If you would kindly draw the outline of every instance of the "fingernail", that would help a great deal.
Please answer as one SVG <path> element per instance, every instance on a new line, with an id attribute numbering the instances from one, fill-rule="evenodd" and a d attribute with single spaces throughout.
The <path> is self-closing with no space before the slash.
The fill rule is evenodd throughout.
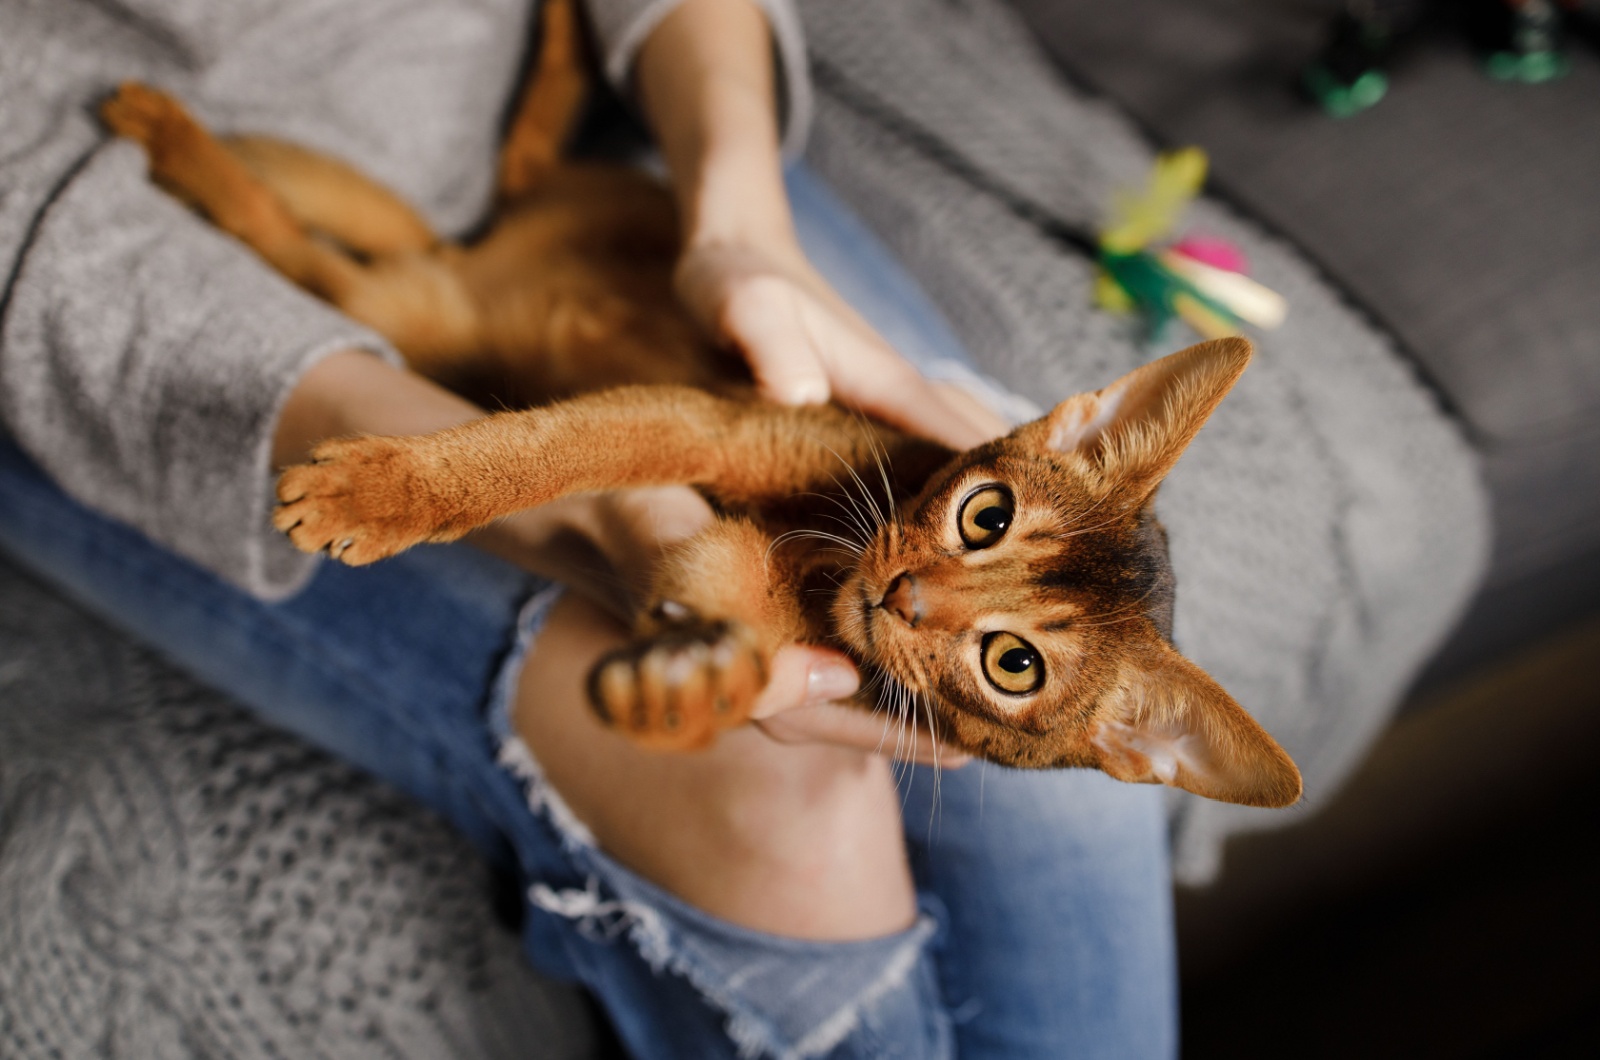
<path id="1" fill-rule="evenodd" d="M 859 688 L 859 678 L 853 667 L 835 663 L 825 663 L 812 666 L 808 673 L 808 701 L 831 701 L 844 698 L 854 693 Z"/>
<path id="2" fill-rule="evenodd" d="M 826 379 L 816 378 L 791 380 L 785 383 L 779 389 L 778 400 L 783 404 L 796 406 L 822 404 L 829 399 L 829 387 Z"/>

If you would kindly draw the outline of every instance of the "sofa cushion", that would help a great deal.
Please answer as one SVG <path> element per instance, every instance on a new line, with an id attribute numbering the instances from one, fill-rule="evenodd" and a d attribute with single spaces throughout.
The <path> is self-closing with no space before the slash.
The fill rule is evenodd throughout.
<path id="1" fill-rule="evenodd" d="M 1600 336 L 1600 59 L 1579 45 L 1568 79 L 1540 86 L 1502 84 L 1486 77 L 1463 39 L 1443 31 L 1406 53 L 1393 73 L 1389 96 L 1373 109 L 1346 120 L 1327 119 L 1295 92 L 1296 74 L 1317 51 L 1336 3 L 1287 4 L 1258 0 L 1013 0 L 1017 8 L 1062 66 L 1129 109 L 1164 142 L 1202 144 L 1213 158 L 1214 186 L 1290 237 L 1401 340 L 1480 446 L 1495 505 L 1497 543 L 1490 584 L 1514 583 L 1600 549 Z"/>

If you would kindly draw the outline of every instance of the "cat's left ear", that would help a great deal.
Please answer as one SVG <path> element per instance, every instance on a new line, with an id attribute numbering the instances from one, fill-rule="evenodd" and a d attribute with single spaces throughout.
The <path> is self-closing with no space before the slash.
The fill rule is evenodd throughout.
<path id="1" fill-rule="evenodd" d="M 1090 735 L 1100 768 L 1117 779 L 1131 782 L 1162 783 L 1221 801 L 1261 807 L 1283 807 L 1298 801 L 1303 784 L 1297 767 L 1277 742 L 1205 672 L 1167 645 L 1152 641 L 1124 666 L 1113 689 L 1103 697 L 1091 724 Z"/>
<path id="2" fill-rule="evenodd" d="M 1059 404 L 1043 419 L 1045 445 L 1054 451 L 1080 454 L 1106 487 L 1125 490 L 1132 501 L 1143 502 L 1167 474 L 1215 408 L 1239 378 L 1253 354 L 1249 341 L 1233 336 L 1195 345 L 1136 369 L 1099 391 L 1076 395 Z"/>

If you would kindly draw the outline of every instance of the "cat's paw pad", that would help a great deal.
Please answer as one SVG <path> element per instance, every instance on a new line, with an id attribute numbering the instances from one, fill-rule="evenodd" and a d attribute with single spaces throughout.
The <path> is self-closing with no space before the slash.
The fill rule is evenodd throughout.
<path id="1" fill-rule="evenodd" d="M 601 720 L 646 747 L 664 750 L 688 750 L 708 746 L 719 731 L 745 722 L 767 679 L 767 663 L 753 630 L 737 622 L 698 622 L 670 625 L 652 637 L 621 648 L 601 659 L 589 676 L 589 694 L 592 707 Z"/>
<path id="2" fill-rule="evenodd" d="M 185 134 L 195 126 L 194 121 L 176 99 L 152 87 L 135 82 L 128 82 L 101 105 L 100 112 L 103 121 L 117 135 L 140 143 L 153 153 L 158 147 Z"/>
<path id="3" fill-rule="evenodd" d="M 278 506 L 273 516 L 274 527 L 287 534 L 295 546 L 305 552 L 325 552 L 349 565 L 364 565 L 395 554 L 436 535 L 437 518 L 412 445 L 404 438 L 364 437 L 323 442 L 312 453 L 313 462 L 286 469 L 277 484 Z"/>

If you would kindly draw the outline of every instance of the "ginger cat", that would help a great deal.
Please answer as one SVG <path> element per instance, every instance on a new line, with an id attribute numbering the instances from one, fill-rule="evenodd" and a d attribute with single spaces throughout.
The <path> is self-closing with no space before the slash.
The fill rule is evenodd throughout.
<path id="1" fill-rule="evenodd" d="M 287 277 L 390 337 L 417 370 L 483 402 L 524 407 L 427 436 L 333 439 L 280 479 L 275 523 L 298 547 L 364 565 L 421 543 L 453 540 L 504 515 L 581 491 L 685 483 L 709 498 L 719 520 L 664 560 L 630 646 L 602 660 L 590 677 L 590 700 L 601 719 L 648 747 L 691 750 L 747 718 L 774 652 L 794 640 L 837 645 L 869 676 L 861 705 L 924 714 L 942 740 L 1012 767 L 1095 767 L 1125 781 L 1164 783 L 1227 802 L 1283 807 L 1300 797 L 1301 776 L 1287 755 L 1220 686 L 1170 645 L 1173 585 L 1150 501 L 1159 483 L 1242 372 L 1252 353 L 1244 339 L 1208 341 L 1150 364 L 964 454 L 831 406 L 783 408 L 758 401 L 736 362 L 709 347 L 676 304 L 669 281 L 678 235 L 670 197 L 648 177 L 620 168 L 561 163 L 558 156 L 584 86 L 571 7 L 549 2 L 538 64 L 501 158 L 500 204 L 485 237 L 468 247 L 441 243 L 403 202 L 342 164 L 272 140 L 213 137 L 167 95 L 128 84 L 102 108 L 108 126 L 147 148 L 153 178 L 258 252 Z"/>

